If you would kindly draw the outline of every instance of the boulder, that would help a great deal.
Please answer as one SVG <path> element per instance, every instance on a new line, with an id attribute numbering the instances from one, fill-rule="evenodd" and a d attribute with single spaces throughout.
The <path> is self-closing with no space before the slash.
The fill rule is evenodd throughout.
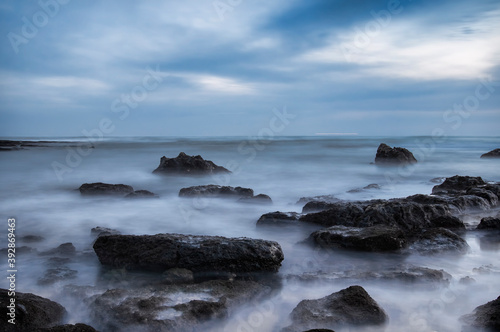
<path id="1" fill-rule="evenodd" d="M 195 186 L 186 188 L 182 188 L 179 193 L 179 197 L 236 197 L 253 197 L 254 193 L 252 189 L 248 188 L 226 186 L 214 185 L 203 185 L 201 186 Z"/>
<path id="2" fill-rule="evenodd" d="M 467 332 L 486 331 L 484 332 L 495 331 L 500 331 L 500 296 L 495 300 L 491 301 L 483 305 L 476 307 L 473 312 L 467 315 L 461 316 L 461 321 L 466 325 L 461 331 Z"/>
<path id="3" fill-rule="evenodd" d="M 283 331 L 302 331 L 308 329 L 327 328 L 331 329 L 342 328 L 348 326 L 354 326 L 359 327 L 363 326 L 384 325 L 388 320 L 388 316 L 384 311 L 370 295 L 360 286 L 351 286 L 338 292 L 317 300 L 304 300 L 299 303 L 290 315 L 292 321 L 292 325 Z"/>
<path id="4" fill-rule="evenodd" d="M 430 255 L 445 252 L 459 254 L 464 254 L 468 252 L 470 248 L 466 241 L 454 232 L 444 228 L 432 228 L 426 230 L 410 245 L 409 249 L 413 251 L 414 250 L 423 255 Z"/>
<path id="5" fill-rule="evenodd" d="M 486 185 L 486 184 L 481 177 L 461 176 L 457 175 L 452 177 L 448 178 L 441 184 L 434 186 L 432 190 L 432 194 L 443 194 L 454 195 L 465 194 L 467 190 L 473 187 L 476 187 L 480 185 Z"/>
<path id="6" fill-rule="evenodd" d="M 402 165 L 416 163 L 417 161 L 413 155 L 410 151 L 404 148 L 398 147 L 391 148 L 391 147 L 383 143 L 381 143 L 378 148 L 375 159 L 375 164 L 380 164 L 384 165 L 391 164 Z"/>
<path id="7" fill-rule="evenodd" d="M 238 202 L 244 203 L 257 204 L 265 204 L 270 205 L 273 203 L 271 197 L 265 194 L 259 194 L 254 196 L 248 197 L 243 197 L 238 200 Z"/>
<path id="8" fill-rule="evenodd" d="M 207 175 L 221 173 L 232 173 L 224 167 L 216 165 L 216 164 L 209 160 L 204 160 L 200 155 L 192 156 L 186 155 L 183 151 L 175 158 L 168 158 L 164 156 L 161 158 L 159 167 L 152 172 L 156 174 L 173 175 L 179 174 L 182 175 Z"/>
<path id="9" fill-rule="evenodd" d="M 86 183 L 81 185 L 79 189 L 80 193 L 87 196 L 96 195 L 124 196 L 125 195 L 133 192 L 134 191 L 132 187 L 127 185 L 121 184 L 109 184 L 98 182 L 100 183 Z"/>
<path id="10" fill-rule="evenodd" d="M 158 195 L 146 190 L 137 190 L 135 191 L 130 193 L 125 196 L 125 198 L 159 198 L 159 196 Z"/>
<path id="11" fill-rule="evenodd" d="M 117 268 L 138 269 L 144 270 L 163 271 L 173 268 L 186 268 L 196 273 L 215 272 L 232 272 L 236 273 L 263 272 L 277 272 L 284 257 L 281 247 L 277 242 L 244 238 L 229 238 L 214 236 L 198 236 L 175 234 L 158 234 L 156 235 L 111 235 L 98 237 L 93 246 L 101 264 Z"/>
<path id="12" fill-rule="evenodd" d="M 482 218 L 478 226 L 477 225 L 477 229 L 500 229 L 500 213 L 495 217 L 488 217 Z"/>
<path id="13" fill-rule="evenodd" d="M 283 212 L 277 211 L 262 215 L 258 220 L 257 223 L 258 226 L 269 225 L 284 225 L 297 224 L 299 219 L 300 214 L 293 212 L 289 212 L 285 213 Z"/>
<path id="14" fill-rule="evenodd" d="M 499 149 L 495 149 L 480 156 L 482 157 L 479 158 L 500 158 L 500 147 Z"/>
<path id="15" fill-rule="evenodd" d="M 310 239 L 317 245 L 326 248 L 340 248 L 354 250 L 375 252 L 384 251 L 392 251 L 401 249 L 405 247 L 407 243 L 404 233 L 399 228 L 381 225 L 377 225 L 369 227 L 361 228 L 338 226 L 333 226 L 325 229 L 319 230 L 311 234 Z"/>
<path id="16" fill-rule="evenodd" d="M 15 325 L 8 323 L 10 309 L 6 307 L 10 302 L 12 298 L 9 294 L 9 290 L 5 289 L 0 289 L 0 294 L 1 304 L 0 313 L 2 317 L 0 320 L 0 330 L 5 331 L 36 331 L 41 328 L 48 328 L 60 324 L 66 312 L 63 306 L 50 300 L 30 293 L 15 292 L 15 320 Z"/>

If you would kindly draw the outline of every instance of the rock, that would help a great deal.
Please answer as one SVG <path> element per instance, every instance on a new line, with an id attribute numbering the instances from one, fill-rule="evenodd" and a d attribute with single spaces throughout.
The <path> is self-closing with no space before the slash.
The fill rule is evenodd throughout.
<path id="1" fill-rule="evenodd" d="M 430 180 L 431 183 L 435 183 L 440 184 L 444 182 L 446 178 L 444 177 L 437 177 Z"/>
<path id="2" fill-rule="evenodd" d="M 118 235 L 122 233 L 117 230 L 113 229 L 110 228 L 97 226 L 91 229 L 91 235 L 97 237 L 107 235 Z"/>
<path id="3" fill-rule="evenodd" d="M 257 226 L 270 225 L 284 225 L 297 224 L 299 219 L 300 214 L 293 212 L 284 213 L 279 211 L 263 214 L 257 222 Z"/>
<path id="4" fill-rule="evenodd" d="M 59 304 L 48 299 L 29 293 L 15 292 L 15 320 L 15 326 L 8 322 L 10 310 L 7 306 L 10 302 L 12 297 L 9 294 L 9 290 L 5 289 L 0 289 L 0 297 L 1 301 L 0 315 L 3 317 L 0 320 L 0 329 L 3 331 L 35 331 L 40 328 L 48 328 L 60 324 L 66 312 L 64 308 Z"/>
<path id="5" fill-rule="evenodd" d="M 21 246 L 15 248 L 15 254 L 18 255 L 22 255 L 26 254 L 37 253 L 37 250 L 38 249 L 27 246 Z M 7 250 L 10 248 L 2 248 L 4 249 L 0 249 L 0 252 L 3 256 L 3 254 L 7 255 L 9 251 Z"/>
<path id="6" fill-rule="evenodd" d="M 31 235 L 21 236 L 20 240 L 26 243 L 40 242 L 44 240 L 45 238 L 41 236 L 33 235 Z"/>
<path id="7" fill-rule="evenodd" d="M 302 213 L 320 212 L 323 211 L 333 208 L 335 208 L 339 202 L 341 202 L 339 199 L 337 202 L 329 201 L 314 200 L 308 202 L 304 205 L 302 209 Z"/>
<path id="8" fill-rule="evenodd" d="M 43 252 L 40 253 L 40 255 L 55 255 L 70 256 L 75 255 L 76 251 L 76 249 L 72 243 L 66 243 L 62 244 L 56 248 Z"/>
<path id="9" fill-rule="evenodd" d="M 133 188 L 130 186 L 122 184 L 109 184 L 98 182 L 100 183 L 86 183 L 81 185 L 79 189 L 80 193 L 86 196 L 99 195 L 122 196 L 134 192 Z"/>
<path id="10" fill-rule="evenodd" d="M 461 321 L 467 325 L 461 330 L 465 332 L 486 331 L 500 331 L 500 296 L 495 300 L 491 301 L 483 305 L 476 307 L 472 313 L 461 317 Z"/>
<path id="11" fill-rule="evenodd" d="M 459 281 L 460 284 L 463 285 L 470 285 L 476 283 L 476 280 L 474 278 L 467 276 L 466 277 L 462 277 Z"/>
<path id="12" fill-rule="evenodd" d="M 290 315 L 293 324 L 283 331 L 301 331 L 306 329 L 329 328 L 331 329 L 342 328 L 346 326 L 354 326 L 359 327 L 373 325 L 384 325 L 388 320 L 388 316 L 384 311 L 370 295 L 360 286 L 351 286 L 338 292 L 317 300 L 304 300 L 300 302 Z"/>
<path id="13" fill-rule="evenodd" d="M 340 202 L 341 200 L 337 198 L 333 195 L 320 195 L 322 196 L 306 197 L 301 197 L 296 203 L 296 204 L 301 205 L 314 201 L 319 201 L 323 202 L 330 203 Z"/>
<path id="14" fill-rule="evenodd" d="M 70 324 L 60 325 L 49 328 L 43 328 L 36 331 L 37 332 L 99 332 L 90 326 L 85 324 L 78 323 L 76 324 Z"/>
<path id="15" fill-rule="evenodd" d="M 328 329 L 312 329 L 308 330 L 303 332 L 335 332 L 335 331 Z"/>
<path id="16" fill-rule="evenodd" d="M 158 271 L 163 271 L 173 268 L 187 268 L 195 273 L 212 272 L 231 272 L 240 273 L 264 271 L 269 272 L 277 272 L 284 258 L 281 247 L 277 242 L 244 238 L 229 238 L 213 236 L 198 236 L 175 234 L 158 234 L 156 235 L 111 235 L 98 237 L 93 247 L 101 263 L 116 268 L 139 269 Z"/>
<path id="17" fill-rule="evenodd" d="M 179 268 L 171 268 L 163 273 L 163 282 L 166 284 L 175 284 L 192 283 L 194 280 L 194 276 L 192 271 L 187 269 Z"/>
<path id="18" fill-rule="evenodd" d="M 197 196 L 206 197 L 253 197 L 254 193 L 252 189 L 248 188 L 226 186 L 214 185 L 203 185 L 201 186 L 195 186 L 186 188 L 182 188 L 179 193 L 179 197 L 199 197 Z"/>
<path id="19" fill-rule="evenodd" d="M 404 233 L 398 228 L 381 225 L 371 226 L 372 227 L 361 228 L 338 226 L 334 226 L 314 232 L 310 237 L 316 245 L 326 248 L 340 248 L 354 250 L 377 252 L 380 251 L 392 251 L 401 249 L 405 247 L 407 243 Z"/>
<path id="20" fill-rule="evenodd" d="M 473 187 L 476 187 L 480 185 L 486 185 L 486 184 L 481 177 L 462 176 L 457 175 L 446 179 L 442 184 L 434 186 L 432 190 L 432 194 L 465 194 L 467 190 Z"/>
<path id="21" fill-rule="evenodd" d="M 223 167 L 217 165 L 209 160 L 204 160 L 200 155 L 194 156 L 189 156 L 182 152 L 175 158 L 168 158 L 164 156 L 161 158 L 159 167 L 153 171 L 153 173 L 166 175 L 170 174 L 193 175 L 207 175 L 221 173 L 231 173 L 230 171 Z"/>
<path id="22" fill-rule="evenodd" d="M 376 184 L 370 184 L 362 188 L 350 189 L 352 190 L 347 191 L 347 193 L 358 193 L 363 191 L 364 190 L 377 189 L 377 190 L 381 189 L 380 185 Z"/>
<path id="23" fill-rule="evenodd" d="M 500 147 L 499 149 L 495 149 L 480 156 L 482 157 L 479 158 L 500 158 Z"/>
<path id="24" fill-rule="evenodd" d="M 477 227 L 477 229 L 500 229 L 500 214 L 499 214 L 495 217 L 486 217 L 481 219 L 481 221 Z"/>
<path id="25" fill-rule="evenodd" d="M 263 194 L 259 194 L 259 195 L 248 197 L 243 197 L 238 200 L 238 202 L 244 203 L 257 204 L 265 204 L 270 205 L 273 203 L 271 198 L 267 195 Z"/>
<path id="26" fill-rule="evenodd" d="M 409 250 L 415 250 L 421 254 L 425 255 L 429 255 L 446 252 L 464 254 L 468 252 L 470 248 L 466 241 L 454 232 L 444 228 L 433 228 L 426 230 L 419 236 L 417 240 L 410 245 Z"/>
<path id="27" fill-rule="evenodd" d="M 375 159 L 375 164 L 393 164 L 402 165 L 416 163 L 417 161 L 413 155 L 410 151 L 404 148 L 398 147 L 391 148 L 391 147 L 383 143 L 381 143 L 378 148 Z"/>
<path id="28" fill-rule="evenodd" d="M 64 266 L 60 266 L 60 267 L 48 269 L 43 277 L 38 279 L 37 283 L 40 285 L 47 285 L 52 284 L 59 281 L 64 280 L 76 278 L 77 272 L 77 271 Z"/>
<path id="29" fill-rule="evenodd" d="M 126 195 L 125 198 L 159 198 L 159 196 L 158 195 L 146 190 L 137 190 Z"/>

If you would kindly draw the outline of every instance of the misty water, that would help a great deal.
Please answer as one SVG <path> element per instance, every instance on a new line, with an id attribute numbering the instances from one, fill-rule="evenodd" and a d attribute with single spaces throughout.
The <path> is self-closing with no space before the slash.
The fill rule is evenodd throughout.
<path id="1" fill-rule="evenodd" d="M 295 203 L 303 196 L 332 195 L 347 200 L 403 197 L 417 193 L 430 194 L 434 184 L 430 179 L 457 175 L 481 176 L 488 181 L 500 181 L 499 161 L 480 159 L 480 155 L 500 146 L 500 138 L 448 138 L 434 145 L 429 137 L 386 138 L 356 137 L 293 137 L 259 141 L 245 138 L 111 138 L 95 143 L 95 148 L 80 161 L 74 160 L 70 171 L 57 175 L 52 166 L 55 161 L 64 164 L 70 149 L 63 146 L 41 147 L 0 153 L 1 188 L 2 248 L 6 248 L 7 218 L 16 217 L 16 238 L 28 235 L 42 235 L 44 240 L 37 243 L 16 242 L 18 247 L 25 245 L 43 252 L 70 241 L 84 259 L 74 259 L 66 265 L 79 273 L 74 278 L 40 286 L 38 281 L 49 267 L 48 258 L 35 252 L 19 254 L 17 258 L 17 290 L 36 294 L 56 301 L 67 307 L 69 323 L 83 322 L 98 328 L 82 304 L 64 294 L 63 285 L 98 285 L 102 276 L 100 264 L 92 249 L 91 228 L 99 226 L 117 229 L 123 234 L 143 234 L 174 233 L 265 239 L 278 241 L 283 248 L 285 259 L 278 274 L 282 279 L 282 287 L 260 303 L 253 303 L 231 310 L 229 318 L 212 330 L 217 331 L 277 331 L 291 324 L 289 314 L 301 300 L 320 298 L 352 285 L 362 285 L 389 315 L 388 331 L 460 331 L 459 317 L 500 296 L 500 244 L 484 244 L 482 232 L 467 232 L 464 236 L 471 248 L 470 252 L 461 256 L 433 256 L 357 253 L 321 250 L 298 244 L 319 227 L 314 226 L 271 228 L 256 227 L 256 222 L 262 214 L 275 211 L 301 212 L 302 206 Z M 337 273 L 347 271 L 379 271 L 402 264 L 408 264 L 446 271 L 453 277 L 449 285 L 426 287 L 397 283 L 343 278 L 306 281 L 292 276 Z M 201 177 L 163 176 L 152 174 L 162 156 L 175 157 L 182 151 L 189 155 L 199 155 L 233 171 L 231 175 Z M 274 205 L 249 205 L 223 199 L 190 199 L 177 197 L 180 188 L 204 184 L 216 184 L 247 187 L 271 197 Z M 159 199 L 124 200 L 116 198 L 82 197 L 77 189 L 81 184 L 93 182 L 122 183 L 159 194 Z M 372 164 L 377 147 L 381 143 L 409 148 L 420 162 L 416 166 L 407 169 L 379 167 Z M 373 183 L 379 184 L 381 188 L 348 193 L 351 189 L 360 188 Z M 473 215 L 464 219 L 471 229 L 479 222 L 480 216 Z M 477 281 L 470 285 L 460 284 L 459 280 L 468 275 Z M 0 266 L 6 274 L 7 258 L 4 254 Z M 6 279 L 2 278 L 1 288 L 8 288 Z M 481 216 L 492 215 L 498 211 L 485 211 Z M 68 143 L 82 138 L 65 138 Z"/>

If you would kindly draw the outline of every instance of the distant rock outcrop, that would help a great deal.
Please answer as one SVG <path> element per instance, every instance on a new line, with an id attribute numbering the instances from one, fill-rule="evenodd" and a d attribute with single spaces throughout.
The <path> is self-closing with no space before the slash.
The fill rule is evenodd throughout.
<path id="1" fill-rule="evenodd" d="M 131 186 L 122 184 L 110 184 L 98 182 L 99 183 L 86 183 L 81 185 L 79 189 L 80 193 L 87 196 L 94 195 L 108 195 L 123 196 L 131 193 L 135 191 Z"/>
<path id="2" fill-rule="evenodd" d="M 175 158 L 168 158 L 164 156 L 161 158 L 159 167 L 152 172 L 156 174 L 173 175 L 179 174 L 182 175 L 207 175 L 219 173 L 232 173 L 224 167 L 216 165 L 216 164 L 209 160 L 204 160 L 200 155 L 194 156 L 190 156 L 182 152 Z"/>
<path id="3" fill-rule="evenodd" d="M 495 149 L 480 156 L 482 157 L 479 158 L 500 158 L 500 147 L 499 149 Z"/>
<path id="4" fill-rule="evenodd" d="M 179 197 L 199 197 L 197 196 L 206 197 L 241 197 L 239 198 L 248 197 L 253 197 L 254 193 L 253 189 L 247 188 L 226 186 L 214 185 L 204 185 L 200 186 L 195 186 L 186 188 L 182 188 L 179 193 Z"/>
<path id="5" fill-rule="evenodd" d="M 398 147 L 391 148 L 391 147 L 383 143 L 381 143 L 377 150 L 375 161 L 376 164 L 393 164 L 400 165 L 416 163 L 417 161 L 413 155 L 410 151 L 404 148 Z"/>

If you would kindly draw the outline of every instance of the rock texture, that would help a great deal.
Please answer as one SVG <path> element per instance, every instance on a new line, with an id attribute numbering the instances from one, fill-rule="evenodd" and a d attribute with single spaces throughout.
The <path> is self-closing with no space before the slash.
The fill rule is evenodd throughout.
<path id="1" fill-rule="evenodd" d="M 499 229 L 500 231 L 500 213 L 495 217 L 488 217 L 482 218 L 478 226 L 477 225 L 477 229 Z"/>
<path id="2" fill-rule="evenodd" d="M 257 226 L 270 225 L 285 225 L 298 224 L 300 214 L 293 212 L 284 213 L 277 211 L 262 215 L 257 222 Z"/>
<path id="3" fill-rule="evenodd" d="M 99 332 L 90 326 L 85 324 L 77 323 L 79 324 L 70 324 L 60 325 L 49 328 L 45 328 L 37 330 L 36 332 Z"/>
<path id="4" fill-rule="evenodd" d="M 302 331 L 308 329 L 327 328 L 331 329 L 342 328 L 346 326 L 355 326 L 384 325 L 388 320 L 388 316 L 384 311 L 370 295 L 361 286 L 352 286 L 338 292 L 317 300 L 302 300 L 293 311 L 290 316 L 293 322 L 291 326 L 283 330 L 286 331 Z"/>
<path id="5" fill-rule="evenodd" d="M 481 158 L 500 158 L 500 147 L 499 149 L 495 149 L 482 155 L 481 154 Z"/>
<path id="6" fill-rule="evenodd" d="M 134 189 L 130 186 L 122 184 L 109 184 L 98 182 L 100 183 L 86 183 L 81 185 L 79 190 L 82 195 L 92 196 L 90 195 L 103 195 L 122 196 L 134 192 Z"/>
<path id="7" fill-rule="evenodd" d="M 213 236 L 196 236 L 175 234 L 137 235 L 111 235 L 98 237 L 93 247 L 101 263 L 116 268 L 139 269 L 158 271 L 163 271 L 173 268 L 184 268 L 195 272 L 227 272 L 242 273 L 267 271 L 268 272 L 277 272 L 284 257 L 281 247 L 277 242 L 244 238 L 228 238 Z"/>
<path id="8" fill-rule="evenodd" d="M 402 165 L 416 163 L 417 161 L 413 155 L 410 151 L 404 148 L 398 147 L 391 148 L 391 147 L 383 143 L 381 143 L 378 148 L 375 159 L 375 163 L 380 165 L 380 164 L 384 165 L 391 164 Z"/>
<path id="9" fill-rule="evenodd" d="M 271 197 L 265 194 L 260 194 L 250 197 L 243 197 L 238 200 L 238 202 L 244 203 L 257 204 L 265 204 L 269 205 L 272 204 L 272 200 Z"/>
<path id="10" fill-rule="evenodd" d="M 224 167 L 216 165 L 216 164 L 209 160 L 204 160 L 200 155 L 192 156 L 187 155 L 182 151 L 176 158 L 168 158 L 164 156 L 160 159 L 160 165 L 152 172 L 158 174 L 167 174 L 196 175 L 207 175 L 219 173 L 232 173 Z"/>
<path id="11" fill-rule="evenodd" d="M 410 249 L 424 255 L 429 255 L 441 253 L 452 253 L 465 254 L 471 249 L 465 240 L 455 233 L 447 229 L 441 228 L 433 228 L 424 231 L 411 245 Z"/>
<path id="12" fill-rule="evenodd" d="M 461 330 L 465 332 L 482 331 L 487 332 L 500 331 L 500 296 L 495 300 L 491 301 L 474 309 L 472 313 L 461 317 L 461 321 L 465 323 L 466 326 Z"/>
<path id="13" fill-rule="evenodd" d="M 247 188 L 226 186 L 214 185 L 203 185 L 201 186 L 195 186 L 186 188 L 182 188 L 179 193 L 179 197 L 199 197 L 197 196 L 206 197 L 253 197 L 254 193 L 253 189 Z"/>
<path id="14" fill-rule="evenodd" d="M 432 194 L 465 194 L 468 189 L 482 185 L 487 185 L 481 177 L 461 176 L 457 175 L 452 177 L 448 178 L 441 184 L 434 186 L 432 190 Z"/>

